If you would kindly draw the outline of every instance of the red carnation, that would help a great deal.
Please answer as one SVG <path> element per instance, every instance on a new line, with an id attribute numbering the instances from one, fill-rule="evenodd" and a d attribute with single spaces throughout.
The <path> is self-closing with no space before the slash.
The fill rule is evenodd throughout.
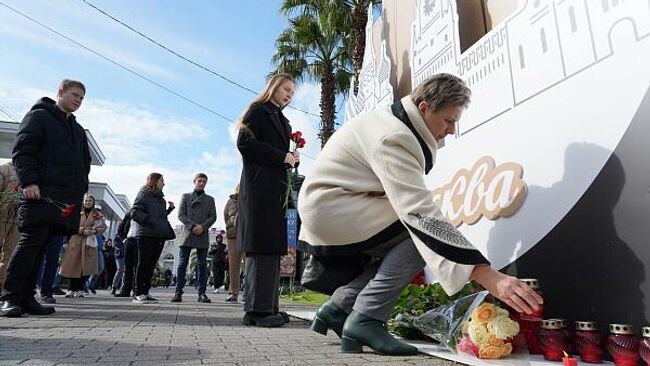
<path id="1" fill-rule="evenodd" d="M 64 220 L 71 216 L 76 206 L 75 204 L 67 204 L 61 211 L 61 218 Z"/>
<path id="2" fill-rule="evenodd" d="M 20 185 L 16 183 L 13 183 L 12 185 L 12 189 L 16 192 L 18 192 L 20 188 Z"/>
<path id="3" fill-rule="evenodd" d="M 304 138 L 300 137 L 298 140 L 297 145 L 298 148 L 303 148 L 306 144 L 306 140 Z"/>

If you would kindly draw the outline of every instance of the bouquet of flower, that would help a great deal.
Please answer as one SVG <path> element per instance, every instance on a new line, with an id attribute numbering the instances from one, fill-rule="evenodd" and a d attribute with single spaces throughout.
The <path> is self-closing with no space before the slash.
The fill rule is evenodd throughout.
<path id="1" fill-rule="evenodd" d="M 287 181 L 286 183 L 285 192 L 283 206 L 285 209 L 285 215 L 286 217 L 289 207 L 289 203 L 293 202 L 292 193 L 293 187 L 298 175 L 298 167 L 292 167 L 288 169 Z M 302 132 L 297 131 L 289 135 L 290 142 L 293 146 L 290 152 L 295 152 L 306 145 L 306 140 L 302 136 Z"/>
<path id="2" fill-rule="evenodd" d="M 24 197 L 24 193 L 22 188 L 17 184 L 13 183 L 4 190 L 0 192 L 0 204 L 3 204 L 11 202 L 15 202 L 17 203 L 19 199 Z M 60 214 L 61 220 L 65 220 L 72 215 L 76 206 L 75 204 L 67 204 L 59 202 L 48 197 L 42 195 L 40 199 L 47 203 L 52 205 L 60 210 Z"/>
<path id="3" fill-rule="evenodd" d="M 490 303 L 483 303 L 473 311 L 470 320 L 465 322 L 462 327 L 462 335 L 457 346 L 457 351 L 471 355 L 483 359 L 499 359 L 507 356 L 511 354 L 513 350 L 512 342 L 519 332 L 519 324 L 515 321 L 511 319 L 508 311 L 500 307 Z"/>
<path id="4" fill-rule="evenodd" d="M 413 328 L 425 336 L 442 344 L 452 351 L 456 351 L 458 342 L 462 336 L 461 325 L 467 321 L 472 313 L 484 300 L 488 293 L 486 290 L 459 298 L 452 302 L 446 305 L 442 305 L 427 311 L 420 315 L 414 316 L 407 313 L 399 313 L 392 322 L 400 328 Z"/>

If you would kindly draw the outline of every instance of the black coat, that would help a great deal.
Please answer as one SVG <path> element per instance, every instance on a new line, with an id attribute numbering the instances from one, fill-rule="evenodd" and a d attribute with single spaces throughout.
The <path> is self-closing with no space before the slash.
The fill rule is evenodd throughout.
<path id="1" fill-rule="evenodd" d="M 238 248 L 240 252 L 285 255 L 287 251 L 287 228 L 283 205 L 287 176 L 287 165 L 283 163 L 289 148 L 289 136 L 291 129 L 289 122 L 278 108 L 268 101 L 254 107 L 244 121 L 245 127 L 239 133 L 237 144 L 243 158 L 243 168 L 240 182 L 239 209 L 237 227 Z"/>
<path id="2" fill-rule="evenodd" d="M 39 186 L 41 196 L 46 198 L 39 200 L 27 200 L 21 197 L 18 215 L 18 224 L 20 228 L 43 226 L 49 226 L 55 234 L 77 234 L 79 229 L 80 210 L 84 194 L 88 189 L 91 159 L 85 129 L 77 123 L 73 114 L 68 117 L 58 108 L 52 99 L 45 97 L 39 100 L 24 117 L 17 134 L 12 154 L 13 163 L 23 188 L 32 184 Z M 48 198 L 62 204 L 76 204 L 74 212 L 65 220 L 61 218 L 61 209 L 45 201 Z"/>
<path id="3" fill-rule="evenodd" d="M 127 237 L 131 224 L 131 216 L 130 212 L 127 212 L 118 226 L 117 233 L 117 237 L 118 237 L 124 241 Z"/>
<path id="4" fill-rule="evenodd" d="M 143 186 L 139 192 L 134 201 L 131 211 L 132 220 L 138 223 L 136 234 L 136 238 L 147 237 L 151 237 L 163 240 L 170 240 L 175 238 L 175 234 L 167 218 L 168 214 L 174 209 L 166 209 L 167 204 L 161 191 L 155 191 Z"/>

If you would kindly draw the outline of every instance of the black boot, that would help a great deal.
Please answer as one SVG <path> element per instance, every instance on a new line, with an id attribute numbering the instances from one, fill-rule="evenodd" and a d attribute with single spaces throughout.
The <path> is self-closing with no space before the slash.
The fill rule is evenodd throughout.
<path id="1" fill-rule="evenodd" d="M 343 327 L 348 316 L 346 312 L 341 309 L 330 299 L 319 308 L 312 322 L 310 329 L 318 333 L 325 335 L 327 334 L 328 329 L 333 330 L 341 339 Z"/>
<path id="2" fill-rule="evenodd" d="M 116 293 L 116 289 L 117 291 L 116 287 L 112 287 L 111 294 L 111 295 L 115 295 Z"/>
<path id="3" fill-rule="evenodd" d="M 169 301 L 175 303 L 182 302 L 182 293 L 176 292 L 172 299 Z"/>
<path id="4" fill-rule="evenodd" d="M 381 321 L 368 317 L 354 310 L 348 317 L 343 328 L 341 342 L 341 348 L 344 353 L 362 353 L 362 346 L 368 346 L 378 353 L 386 355 L 397 355 L 401 356 L 410 355 L 415 355 L 419 352 L 416 347 L 409 345 L 398 340 L 389 334 Z"/>
<path id="5" fill-rule="evenodd" d="M 251 312 L 246 312 L 243 318 L 243 325 L 251 325 L 261 327 L 275 327 L 284 326 L 285 322 L 283 318 L 280 314 L 265 313 Z"/>
<path id="6" fill-rule="evenodd" d="M 4 301 L 0 302 L 0 316 L 7 317 L 11 317 L 16 318 L 21 316 L 23 312 L 20 306 L 15 301 L 7 300 L 8 301 Z"/>
<path id="7" fill-rule="evenodd" d="M 113 295 L 115 297 L 131 297 L 131 295 L 130 291 L 122 291 Z"/>
<path id="8" fill-rule="evenodd" d="M 35 315 L 47 315 L 51 314 L 55 312 L 55 308 L 51 306 L 44 306 L 37 302 L 33 296 L 29 296 L 23 300 L 21 308 L 24 313 Z"/>

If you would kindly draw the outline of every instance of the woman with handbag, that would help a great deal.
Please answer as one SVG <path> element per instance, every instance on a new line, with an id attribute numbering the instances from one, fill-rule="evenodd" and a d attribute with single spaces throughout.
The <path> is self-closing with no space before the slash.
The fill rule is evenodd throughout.
<path id="1" fill-rule="evenodd" d="M 83 284 L 88 276 L 93 275 L 98 273 L 98 245 L 96 235 L 103 233 L 107 228 L 104 217 L 101 213 L 95 210 L 95 198 L 89 194 L 84 195 L 83 208 L 81 215 L 79 231 L 69 239 L 68 245 L 60 267 L 60 276 L 70 278 L 70 283 L 66 297 L 83 297 L 81 290 Z"/>
<path id="2" fill-rule="evenodd" d="M 136 233 L 138 252 L 138 262 L 136 272 L 136 293 L 133 302 L 139 304 L 149 303 L 157 300 L 149 295 L 154 268 L 163 249 L 164 241 L 176 238 L 167 217 L 174 209 L 174 203 L 170 201 L 166 203 L 162 190 L 165 184 L 163 176 L 158 173 L 151 173 L 147 178 L 146 183 L 139 192 L 134 202 L 131 212 L 132 219 L 138 224 Z"/>
<path id="3" fill-rule="evenodd" d="M 287 315 L 278 311 L 279 293 L 280 258 L 287 253 L 287 227 L 283 203 L 287 179 L 287 168 L 295 166 L 299 161 L 298 152 L 289 152 L 289 137 L 291 130 L 288 119 L 284 117 L 282 110 L 290 103 L 296 86 L 290 75 L 276 74 L 271 78 L 263 91 L 246 110 L 241 120 L 237 146 L 242 155 L 243 167 L 240 183 L 239 210 L 237 228 L 238 250 L 245 253 L 245 314 L 243 324 L 265 327 L 281 326 L 289 320 Z"/>

